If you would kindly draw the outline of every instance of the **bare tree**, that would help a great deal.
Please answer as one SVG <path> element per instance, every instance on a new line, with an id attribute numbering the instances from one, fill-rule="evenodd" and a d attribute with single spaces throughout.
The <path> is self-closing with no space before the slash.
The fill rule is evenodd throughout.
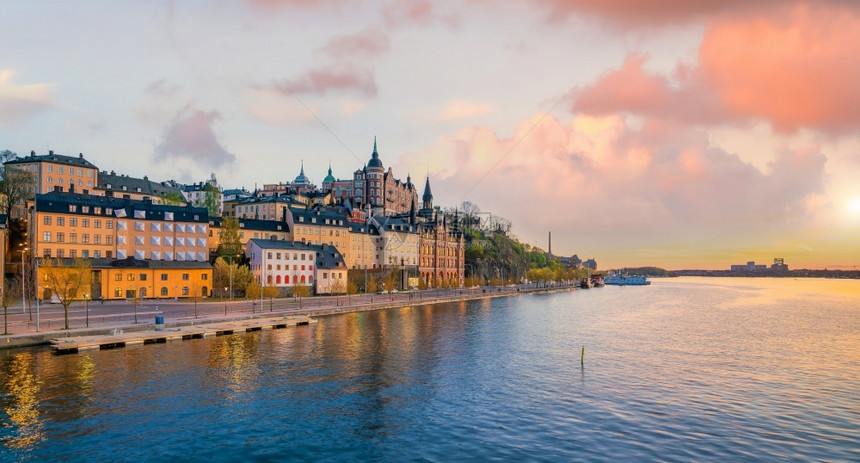
<path id="1" fill-rule="evenodd" d="M 0 171 L 0 208 L 0 213 L 4 214 L 9 218 L 13 208 L 34 194 L 36 182 L 35 176 L 30 172 L 24 170 L 15 165 L 5 166 Z M 0 151 L 0 162 L 4 163 L 17 159 L 17 154 L 8 150 Z"/>

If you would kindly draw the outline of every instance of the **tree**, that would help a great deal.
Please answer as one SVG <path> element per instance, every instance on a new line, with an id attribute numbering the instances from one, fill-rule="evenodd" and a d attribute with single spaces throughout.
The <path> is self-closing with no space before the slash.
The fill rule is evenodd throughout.
<path id="1" fill-rule="evenodd" d="M 198 319 L 198 304 L 205 295 L 203 293 L 203 286 L 199 282 L 195 282 L 190 285 L 189 291 L 189 298 L 194 304 L 194 317 Z"/>
<path id="2" fill-rule="evenodd" d="M 273 298 L 279 295 L 280 291 L 278 287 L 274 285 L 266 285 L 263 289 L 263 296 L 269 299 L 270 303 L 270 313 L 273 309 Z"/>
<path id="3" fill-rule="evenodd" d="M 180 192 L 172 191 L 161 197 L 162 204 L 169 205 L 181 206 L 186 204 L 186 201 L 183 195 Z"/>
<path id="4" fill-rule="evenodd" d="M 252 280 L 247 286 L 245 291 L 248 298 L 252 300 L 259 299 L 261 294 L 261 288 L 259 284 L 256 280 Z"/>
<path id="5" fill-rule="evenodd" d="M 64 309 L 65 329 L 69 329 L 68 308 L 76 298 L 82 298 L 85 293 L 90 293 L 91 280 L 90 261 L 79 257 L 73 260 L 71 266 L 66 266 L 61 258 L 54 259 L 46 258 L 40 265 L 40 270 L 44 276 L 44 286 L 57 296 Z"/>
<path id="6" fill-rule="evenodd" d="M 237 218 L 231 217 L 224 217 L 219 232 L 219 241 L 218 252 L 220 256 L 230 260 L 242 254 L 242 244 L 239 235 L 239 223 Z"/>
<path id="7" fill-rule="evenodd" d="M 299 298 L 300 308 L 302 307 L 302 298 L 309 296 L 310 292 L 310 286 L 303 284 L 296 284 L 292 289 L 293 294 Z"/>
<path id="8" fill-rule="evenodd" d="M 207 208 L 208 213 L 210 217 L 219 216 L 219 200 L 221 193 L 216 183 L 211 181 L 206 183 L 204 190 L 203 206 Z"/>
<path id="9" fill-rule="evenodd" d="M 5 166 L 0 172 L 3 176 L 0 176 L 0 213 L 5 214 L 7 218 L 11 216 L 11 212 L 14 207 L 33 194 L 31 191 L 36 185 L 36 177 L 31 173 L 23 170 L 14 165 L 9 166 Z M 6 163 L 17 158 L 17 154 L 8 150 L 0 151 L 0 162 Z"/>
<path id="10" fill-rule="evenodd" d="M 343 281 L 339 279 L 332 279 L 332 282 L 329 287 L 331 294 L 344 294 L 347 288 Z M 331 275 L 334 276 L 334 274 Z"/>
<path id="11" fill-rule="evenodd" d="M 372 277 L 368 279 L 367 283 L 367 287 L 365 291 L 365 293 L 375 293 L 378 289 L 378 285 L 375 277 L 370 276 Z"/>
<path id="12" fill-rule="evenodd" d="M 0 304 L 2 304 L 4 311 L 4 335 L 8 335 L 8 308 L 17 298 L 21 296 L 21 290 L 22 290 L 20 281 L 14 278 L 7 278 L 3 280 L 3 284 L 0 288 Z"/>

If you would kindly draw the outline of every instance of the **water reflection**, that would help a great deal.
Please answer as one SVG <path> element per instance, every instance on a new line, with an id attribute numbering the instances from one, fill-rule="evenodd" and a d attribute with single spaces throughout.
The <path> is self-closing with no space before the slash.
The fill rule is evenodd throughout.
<path id="1" fill-rule="evenodd" d="M 44 439 L 43 424 L 38 408 L 39 402 L 37 396 L 40 390 L 40 381 L 33 373 L 34 355 L 29 352 L 22 352 L 9 357 L 3 369 L 6 377 L 4 385 L 6 394 L 4 402 L 4 408 L 9 421 L 3 425 L 10 427 L 4 433 L 3 443 L 7 448 L 27 451 Z"/>
<path id="2" fill-rule="evenodd" d="M 213 342 L 209 351 L 208 364 L 209 381 L 219 390 L 225 391 L 225 398 L 233 402 L 256 387 L 257 379 L 261 373 L 258 363 L 259 335 L 248 334 L 250 335 L 236 335 L 220 337 Z"/>

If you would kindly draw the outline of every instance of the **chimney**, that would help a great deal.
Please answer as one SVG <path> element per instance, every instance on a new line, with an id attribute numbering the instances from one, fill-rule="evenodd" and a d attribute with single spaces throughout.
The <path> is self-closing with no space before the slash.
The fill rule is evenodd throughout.
<path id="1" fill-rule="evenodd" d="M 148 176 L 145 175 L 143 178 L 144 181 L 148 181 Z"/>
<path id="2" fill-rule="evenodd" d="M 54 153 L 54 151 L 53 150 L 49 150 L 49 155 L 53 155 Z"/>
<path id="3" fill-rule="evenodd" d="M 32 149 L 30 155 L 33 157 L 35 157 L 35 151 L 33 150 Z"/>
<path id="4" fill-rule="evenodd" d="M 552 255 L 551 246 L 551 231 L 549 231 L 548 239 L 548 252 L 551 256 Z"/>
<path id="5" fill-rule="evenodd" d="M 79 153 L 79 159 L 83 159 L 83 154 L 81 153 Z"/>

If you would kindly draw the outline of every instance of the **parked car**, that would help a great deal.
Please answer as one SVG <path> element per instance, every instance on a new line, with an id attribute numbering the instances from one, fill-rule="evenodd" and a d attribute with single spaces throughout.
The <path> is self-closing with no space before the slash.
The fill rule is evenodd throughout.
<path id="1" fill-rule="evenodd" d="M 62 302 L 60 298 L 55 294 L 52 294 L 49 301 L 52 304 L 59 304 Z"/>

